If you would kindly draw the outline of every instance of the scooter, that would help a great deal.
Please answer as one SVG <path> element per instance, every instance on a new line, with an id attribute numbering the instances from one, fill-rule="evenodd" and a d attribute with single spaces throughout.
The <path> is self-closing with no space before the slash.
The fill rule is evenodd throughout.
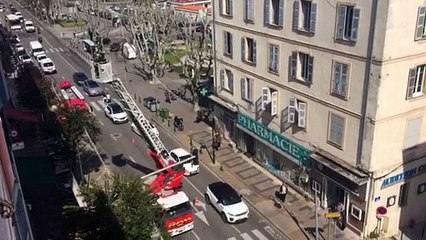
<path id="1" fill-rule="evenodd" d="M 38 37 L 38 40 L 41 44 L 42 42 L 42 36 L 40 34 Z"/>
<path id="2" fill-rule="evenodd" d="M 174 129 L 179 131 L 183 131 L 184 130 L 183 119 L 184 118 L 180 118 L 176 116 L 174 119 Z"/>

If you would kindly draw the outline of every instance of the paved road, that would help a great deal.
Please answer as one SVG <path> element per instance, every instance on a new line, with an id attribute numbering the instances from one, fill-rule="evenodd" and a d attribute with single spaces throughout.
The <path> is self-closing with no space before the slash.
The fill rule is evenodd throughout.
<path id="1" fill-rule="evenodd" d="M 146 144 L 131 131 L 129 124 L 117 125 L 113 125 L 104 115 L 102 110 L 103 104 L 101 97 L 86 97 L 86 101 L 93 107 L 94 113 L 98 119 L 103 131 L 100 147 L 105 156 L 105 160 L 108 164 L 108 169 L 121 173 L 143 175 L 155 169 L 155 165 L 151 158 L 146 154 L 147 151 Z M 239 239 L 248 240 L 286 239 L 286 238 L 273 233 L 277 230 L 267 224 L 266 220 L 259 215 L 252 209 L 249 220 L 243 223 L 235 225 L 231 225 L 223 223 L 219 215 L 211 206 L 203 207 L 194 206 L 194 212 L 197 216 L 194 231 L 189 232 L 175 238 L 176 239 L 197 239 L 210 240 L 222 239 L 235 240 Z M 58 83 L 64 80 L 71 78 L 73 73 L 77 71 L 81 71 L 89 73 L 89 66 L 77 56 L 69 52 L 64 44 L 56 39 L 47 31 L 43 29 L 43 45 L 48 55 L 55 63 L 58 73 L 53 75 Z M 201 200 L 201 204 L 205 204 L 203 200 L 203 195 L 207 184 L 220 180 L 207 168 L 201 165 L 201 174 L 185 179 L 184 190 L 192 200 L 196 197 Z M 166 146 L 170 149 L 180 147 L 160 126 L 159 128 L 160 136 Z M 20 36 L 24 46 L 28 49 L 28 43 L 32 40 L 36 40 L 36 34 L 29 34 L 21 31 L 17 33 Z M 26 19 L 33 19 L 26 10 L 21 9 Z M 112 93 L 110 86 L 105 86 Z M 136 140 L 135 144 L 132 143 L 132 138 Z M 145 81 L 140 84 L 148 84 Z"/>

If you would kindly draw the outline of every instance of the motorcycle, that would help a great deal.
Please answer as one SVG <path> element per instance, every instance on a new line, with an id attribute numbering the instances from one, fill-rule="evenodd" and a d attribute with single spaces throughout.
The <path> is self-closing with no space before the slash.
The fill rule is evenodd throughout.
<path id="1" fill-rule="evenodd" d="M 180 118 L 176 116 L 175 115 L 174 122 L 174 129 L 179 131 L 183 131 L 184 130 L 183 119 L 184 118 Z"/>
<path id="2" fill-rule="evenodd" d="M 41 44 L 42 42 L 42 36 L 39 35 L 38 38 L 38 40 Z"/>

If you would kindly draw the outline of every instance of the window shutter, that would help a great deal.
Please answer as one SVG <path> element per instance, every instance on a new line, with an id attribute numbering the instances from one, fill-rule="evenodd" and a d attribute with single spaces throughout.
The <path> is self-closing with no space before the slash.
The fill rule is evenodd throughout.
<path id="1" fill-rule="evenodd" d="M 278 21 L 279 26 L 283 26 L 284 14 L 284 0 L 280 0 L 279 5 L 279 23 Z"/>
<path id="2" fill-rule="evenodd" d="M 271 98 L 271 114 L 272 116 L 277 115 L 278 111 L 278 91 L 274 91 L 273 93 L 272 91 Z"/>
<path id="3" fill-rule="evenodd" d="M 344 30 L 346 17 L 346 6 L 339 6 L 338 9 L 338 18 L 337 29 L 336 38 L 339 39 L 343 39 L 344 34 Z"/>
<path id="4" fill-rule="evenodd" d="M 226 32 L 224 32 L 224 52 L 225 54 L 229 54 L 228 50 L 229 48 L 229 42 L 228 33 Z"/>
<path id="5" fill-rule="evenodd" d="M 230 33 L 228 33 L 228 42 L 230 53 L 231 56 L 233 53 L 233 35 Z"/>
<path id="6" fill-rule="evenodd" d="M 313 64 L 314 58 L 313 56 L 309 56 L 308 59 L 308 76 L 307 81 L 310 83 L 312 83 L 313 69 Z"/>
<path id="7" fill-rule="evenodd" d="M 248 4 L 249 0 L 244 0 L 244 20 L 248 20 Z"/>
<path id="8" fill-rule="evenodd" d="M 220 71 L 220 79 L 221 87 L 223 88 L 225 87 L 226 89 L 225 82 L 225 71 L 226 70 L 222 69 Z"/>
<path id="9" fill-rule="evenodd" d="M 252 79 L 247 79 L 247 81 L 248 89 L 247 87 L 248 100 L 253 101 L 253 94 L 254 84 L 254 80 Z"/>
<path id="10" fill-rule="evenodd" d="M 269 25 L 270 23 L 270 0 L 264 0 L 264 21 L 265 25 Z"/>
<path id="11" fill-rule="evenodd" d="M 246 78 L 241 78 L 240 82 L 241 94 L 241 98 L 243 99 L 247 99 L 246 92 Z"/>
<path id="12" fill-rule="evenodd" d="M 413 97 L 414 89 L 415 91 L 416 75 L 416 68 L 411 68 L 409 71 L 409 75 L 407 91 L 407 99 L 411 99 Z"/>
<path id="13" fill-rule="evenodd" d="M 290 73 L 291 77 L 295 79 L 296 78 L 297 62 L 297 53 L 298 55 L 297 51 L 293 51 L 291 57 L 291 62 Z"/>
<path id="14" fill-rule="evenodd" d="M 426 7 L 420 7 L 418 12 L 417 25 L 416 30 L 416 34 L 415 39 L 421 39 L 425 37 L 425 23 Z"/>
<path id="15" fill-rule="evenodd" d="M 248 8 L 247 10 L 248 20 L 254 21 L 254 9 L 253 0 L 247 0 L 247 8 Z"/>
<path id="16" fill-rule="evenodd" d="M 291 98 L 289 102 L 287 119 L 288 123 L 295 123 L 296 113 L 296 100 L 295 98 Z"/>
<path id="17" fill-rule="evenodd" d="M 230 14 L 228 15 L 233 16 L 233 3 L 234 1 L 233 0 L 229 0 L 229 12 Z"/>
<path id="18" fill-rule="evenodd" d="M 270 89 L 267 87 L 262 87 L 262 110 L 265 110 L 266 109 L 266 105 L 270 102 Z"/>
<path id="19" fill-rule="evenodd" d="M 279 62 L 279 48 L 280 47 L 276 46 L 274 48 L 274 70 L 278 72 Z"/>
<path id="20" fill-rule="evenodd" d="M 269 70 L 273 71 L 274 70 L 273 66 L 274 66 L 273 60 L 274 62 L 274 45 L 270 44 L 269 47 Z"/>
<path id="21" fill-rule="evenodd" d="M 360 17 L 360 9 L 358 8 L 354 8 L 352 20 L 351 41 L 356 41 L 358 38 L 359 27 Z"/>
<path id="22" fill-rule="evenodd" d="M 348 75 L 348 65 L 344 64 L 341 64 L 341 78 L 340 87 L 341 87 L 340 91 L 343 96 L 345 96 L 347 95 L 347 91 Z"/>
<path id="23" fill-rule="evenodd" d="M 245 37 L 241 38 L 241 60 L 244 61 L 246 60 L 246 55 L 245 42 L 245 38 L 243 38 Z"/>
<path id="24" fill-rule="evenodd" d="M 293 28 L 294 30 L 298 30 L 299 26 L 299 1 L 295 1 L 293 5 Z"/>
<path id="25" fill-rule="evenodd" d="M 302 102 L 299 102 L 298 105 L 298 127 L 305 128 L 306 126 L 306 103 Z"/>
<path id="26" fill-rule="evenodd" d="M 253 50 L 252 48 L 253 52 L 253 63 L 256 64 L 257 60 L 257 46 L 256 46 L 257 44 L 256 40 L 253 40 Z"/>
<path id="27" fill-rule="evenodd" d="M 317 8 L 317 4 L 315 3 L 311 3 L 310 21 L 309 30 L 312 34 L 313 33 L 316 31 L 316 24 Z"/>
<path id="28" fill-rule="evenodd" d="M 417 118 L 409 121 L 408 124 L 406 132 L 406 136 L 405 147 L 408 148 L 412 147 L 418 144 L 419 140 L 419 135 L 421 131 L 421 118 Z"/>
<path id="29" fill-rule="evenodd" d="M 228 77 L 228 90 L 231 90 L 229 91 L 234 92 L 234 76 L 232 72 L 231 73 Z"/>
<path id="30" fill-rule="evenodd" d="M 334 62 L 334 72 L 333 87 L 332 91 L 335 93 L 340 94 L 341 75 L 342 71 L 342 64 L 336 62 L 335 64 Z"/>
<path id="31" fill-rule="evenodd" d="M 224 14 L 224 10 L 223 1 L 225 0 L 219 0 L 219 12 L 220 14 Z"/>

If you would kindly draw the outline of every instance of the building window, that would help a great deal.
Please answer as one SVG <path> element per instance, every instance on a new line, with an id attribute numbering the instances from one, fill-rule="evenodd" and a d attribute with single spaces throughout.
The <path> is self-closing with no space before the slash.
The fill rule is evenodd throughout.
<path id="1" fill-rule="evenodd" d="M 405 147 L 405 148 L 409 148 L 414 146 L 418 144 L 421 131 L 421 127 L 422 119 L 420 118 L 416 118 L 408 121 L 406 132 Z"/>
<path id="2" fill-rule="evenodd" d="M 233 51 L 233 41 L 232 34 L 229 32 L 224 32 L 224 55 L 232 57 Z"/>
<path id="3" fill-rule="evenodd" d="M 219 3 L 220 15 L 224 16 L 228 16 L 229 17 L 233 15 L 233 0 L 219 0 Z"/>
<path id="4" fill-rule="evenodd" d="M 243 77 L 245 78 L 241 78 L 241 97 L 242 99 L 251 103 L 253 103 L 253 88 L 254 80 L 249 78 Z"/>
<path id="5" fill-rule="evenodd" d="M 317 4 L 312 2 L 312 1 L 307 0 L 304 0 L 300 1 L 295 1 L 293 7 L 293 29 L 295 30 L 307 32 L 314 33 L 316 28 L 317 5 Z"/>
<path id="6" fill-rule="evenodd" d="M 290 67 L 291 74 L 290 74 L 292 78 L 307 83 L 312 83 L 313 67 L 313 62 L 314 58 L 308 54 L 300 52 L 294 51 L 292 52 L 291 61 L 291 69 Z"/>
<path id="7" fill-rule="evenodd" d="M 353 204 L 351 206 L 351 212 L 350 210 L 351 216 L 360 221 L 362 220 L 362 212 L 361 208 L 358 207 Z"/>
<path id="8" fill-rule="evenodd" d="M 352 42 L 357 41 L 358 37 L 359 26 L 360 16 L 360 9 L 353 6 L 341 5 L 339 5 L 338 10 L 338 18 L 336 38 L 339 40 L 347 41 L 351 41 Z"/>
<path id="9" fill-rule="evenodd" d="M 278 111 L 278 91 L 275 90 L 268 87 L 263 87 L 262 90 L 262 100 L 261 104 L 262 110 L 263 110 L 270 113 L 271 116 L 273 116 L 277 115 Z"/>
<path id="10" fill-rule="evenodd" d="M 320 195 L 321 193 L 321 184 L 317 181 L 313 179 L 312 182 L 312 190 L 313 190 L 315 194 Z"/>
<path id="11" fill-rule="evenodd" d="M 411 68 L 409 72 L 409 77 L 407 93 L 407 99 L 409 99 L 419 97 L 424 95 L 425 91 L 425 86 L 424 88 L 426 77 L 426 64 L 413 68 Z"/>
<path id="12" fill-rule="evenodd" d="M 243 62 L 247 62 L 252 64 L 256 64 L 256 42 L 254 39 L 245 37 L 241 39 L 241 57 Z"/>
<path id="13" fill-rule="evenodd" d="M 273 72 L 274 73 L 278 73 L 279 63 L 279 47 L 278 45 L 270 44 L 269 47 L 269 60 L 268 67 L 269 71 Z"/>
<path id="14" fill-rule="evenodd" d="M 232 71 L 228 69 L 222 69 L 220 72 L 221 87 L 228 92 L 233 93 L 234 89 L 234 77 Z"/>
<path id="15" fill-rule="evenodd" d="M 334 62 L 334 71 L 332 83 L 332 88 L 331 90 L 333 94 L 346 98 L 348 93 L 348 89 L 349 69 L 349 65 L 337 62 Z"/>
<path id="16" fill-rule="evenodd" d="M 288 123 L 297 123 L 297 126 L 301 128 L 306 128 L 307 110 L 307 104 L 304 102 L 295 98 L 291 98 L 289 102 L 287 119 Z"/>
<path id="17" fill-rule="evenodd" d="M 408 196 L 409 190 L 409 184 L 408 182 L 403 184 L 400 187 L 398 203 L 399 206 L 403 206 L 407 205 Z"/>
<path id="18" fill-rule="evenodd" d="M 283 26 L 284 5 L 284 0 L 265 0 L 264 11 L 264 17 L 265 25 L 279 26 Z"/>
<path id="19" fill-rule="evenodd" d="M 253 23 L 254 21 L 254 0 L 245 0 L 244 7 L 244 18 L 245 22 L 248 22 Z"/>
<path id="20" fill-rule="evenodd" d="M 426 6 L 421 6 L 420 8 L 419 6 L 417 21 L 416 32 L 415 39 L 418 40 L 422 40 L 426 39 Z"/>
<path id="21" fill-rule="evenodd" d="M 329 143 L 339 148 L 343 147 L 345 131 L 345 118 L 334 113 L 330 113 L 329 119 L 328 140 Z"/>

